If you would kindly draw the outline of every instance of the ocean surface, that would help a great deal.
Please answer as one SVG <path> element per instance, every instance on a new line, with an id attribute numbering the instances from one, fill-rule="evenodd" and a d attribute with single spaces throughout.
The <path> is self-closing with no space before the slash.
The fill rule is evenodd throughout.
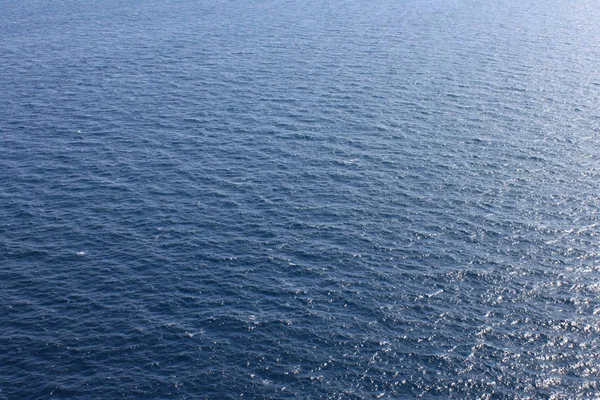
<path id="1" fill-rule="evenodd" d="M 535 0 L 176 0 L 0 0 L 0 399 L 136 399 L 403 399 L 407 398 L 506 399 L 596 399 L 600 394 L 600 11 L 597 1 Z"/>

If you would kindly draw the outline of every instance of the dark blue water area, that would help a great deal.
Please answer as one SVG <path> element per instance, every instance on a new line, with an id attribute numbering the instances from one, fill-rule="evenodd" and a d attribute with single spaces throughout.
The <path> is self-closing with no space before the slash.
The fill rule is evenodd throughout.
<path id="1" fill-rule="evenodd" d="M 0 0 L 0 399 L 97 398 L 217 399 L 594 398 L 600 390 L 600 9 L 594 1 L 308 0 L 156 0 L 91 2 L 79 0 Z"/>

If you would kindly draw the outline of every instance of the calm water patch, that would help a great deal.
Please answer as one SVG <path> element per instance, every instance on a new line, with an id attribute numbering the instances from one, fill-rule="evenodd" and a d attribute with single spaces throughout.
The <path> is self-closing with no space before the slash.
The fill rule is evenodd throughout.
<path id="1" fill-rule="evenodd" d="M 413 398 L 592 398 L 597 394 L 600 363 L 599 151 L 600 147 L 600 10 L 594 2 L 405 0 L 245 1 L 160 1 L 0 0 L 0 385 L 0 398 L 197 398 L 314 399 Z"/>

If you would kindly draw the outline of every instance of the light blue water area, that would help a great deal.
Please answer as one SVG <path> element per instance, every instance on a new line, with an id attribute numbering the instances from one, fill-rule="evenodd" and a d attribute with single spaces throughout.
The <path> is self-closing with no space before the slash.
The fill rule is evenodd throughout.
<path id="1" fill-rule="evenodd" d="M 593 398 L 599 392 L 600 344 L 600 217 L 600 9 L 594 1 L 310 0 L 157 0 L 92 2 L 79 0 L 0 0 L 0 398 L 204 398 L 208 399 L 531 398 Z"/>

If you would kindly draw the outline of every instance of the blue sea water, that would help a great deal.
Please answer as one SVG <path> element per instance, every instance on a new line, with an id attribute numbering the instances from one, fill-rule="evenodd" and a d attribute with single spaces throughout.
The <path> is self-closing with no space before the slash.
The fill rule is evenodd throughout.
<path id="1" fill-rule="evenodd" d="M 600 7 L 592 0 L 482 0 L 138 0 L 0 0 L 0 399 L 97 398 L 225 399 L 596 398 L 600 391 Z"/>

